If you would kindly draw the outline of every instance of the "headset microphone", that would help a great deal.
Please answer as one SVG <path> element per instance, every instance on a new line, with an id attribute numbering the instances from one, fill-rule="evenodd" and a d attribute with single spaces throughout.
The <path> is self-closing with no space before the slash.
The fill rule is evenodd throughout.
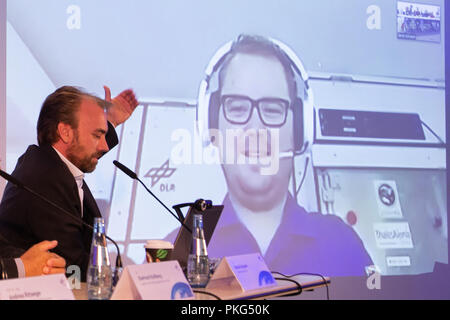
<path id="1" fill-rule="evenodd" d="M 285 152 L 280 152 L 278 156 L 279 159 L 289 158 L 293 158 L 295 154 L 294 153 L 293 151 L 287 151 Z"/>
<path id="2" fill-rule="evenodd" d="M 305 141 L 305 142 L 302 149 L 296 151 L 290 150 L 282 152 L 279 152 L 278 157 L 279 159 L 288 158 L 292 158 L 295 156 L 303 154 L 306 152 L 309 146 L 309 142 L 307 141 Z"/>

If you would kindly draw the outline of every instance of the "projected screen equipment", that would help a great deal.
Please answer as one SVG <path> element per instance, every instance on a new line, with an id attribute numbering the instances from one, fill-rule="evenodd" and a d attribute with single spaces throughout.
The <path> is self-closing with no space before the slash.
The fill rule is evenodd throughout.
<path id="1" fill-rule="evenodd" d="M 224 207 L 207 247 L 211 257 L 260 252 L 271 270 L 289 274 L 309 272 L 333 276 L 367 275 L 374 268 L 384 275 L 414 275 L 432 272 L 437 264 L 448 264 L 448 232 L 446 150 L 444 0 L 400 1 L 389 0 L 307 1 L 280 2 L 276 1 L 136 1 L 132 3 L 79 0 L 69 4 L 65 2 L 8 0 L 6 21 L 7 75 L 6 128 L 1 143 L 6 146 L 6 172 L 12 172 L 18 159 L 29 144 L 36 144 L 36 122 L 44 98 L 62 85 L 76 85 L 103 98 L 103 85 L 108 85 L 114 95 L 129 87 L 134 89 L 141 103 L 127 122 L 116 128 L 121 143 L 101 159 L 95 172 L 85 178 L 105 218 L 108 235 L 119 243 L 125 265 L 145 262 L 142 245 L 149 239 L 176 240 L 180 225 L 134 181 L 117 171 L 111 161 L 117 160 L 131 168 L 167 206 L 204 197 Z"/>

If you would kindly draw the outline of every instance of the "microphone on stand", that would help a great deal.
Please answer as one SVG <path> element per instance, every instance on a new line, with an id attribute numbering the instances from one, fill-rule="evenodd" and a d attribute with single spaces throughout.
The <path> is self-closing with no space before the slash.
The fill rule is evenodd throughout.
<path id="1" fill-rule="evenodd" d="M 178 216 L 173 213 L 156 195 L 138 178 L 137 174 L 127 167 L 121 163 L 115 160 L 113 162 L 114 165 L 131 178 L 131 179 L 136 180 L 141 183 L 148 193 L 149 193 L 167 210 L 175 219 L 179 221 L 181 225 L 185 228 L 191 233 L 193 233 L 191 229 L 185 225 L 184 221 Z"/>
<path id="2" fill-rule="evenodd" d="M 61 207 L 52 201 L 41 195 L 28 187 L 19 180 L 7 173 L 0 169 L 0 176 L 14 185 L 21 189 L 26 191 L 55 208 L 74 219 L 78 222 L 80 222 L 87 227 L 92 230 L 94 230 L 92 226 L 87 223 L 80 218 Z M 119 271 L 123 266 L 119 248 L 116 242 L 112 239 L 106 235 L 105 235 L 107 239 L 111 241 L 115 245 L 117 252 L 116 262 L 116 266 L 113 278 L 114 286 L 117 284 L 119 276 Z"/>

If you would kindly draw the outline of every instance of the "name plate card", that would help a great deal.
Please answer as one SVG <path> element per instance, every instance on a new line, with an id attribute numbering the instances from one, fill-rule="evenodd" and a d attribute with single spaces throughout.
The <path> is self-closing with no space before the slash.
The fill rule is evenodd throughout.
<path id="1" fill-rule="evenodd" d="M 5 280 L 0 281 L 0 300 L 74 300 L 74 296 L 67 280 L 64 274 L 58 274 L 54 275 L 49 275 L 34 277 Z"/>
<path id="2" fill-rule="evenodd" d="M 206 288 L 209 289 L 219 288 L 224 286 L 235 287 L 239 288 L 242 292 L 276 286 L 277 284 L 261 255 L 257 252 L 252 254 L 224 257 L 212 276 Z"/>
<path id="3" fill-rule="evenodd" d="M 194 294 L 177 260 L 172 261 L 167 261 L 127 266 L 124 270 L 120 279 L 112 295 L 111 300 L 177 300 L 194 299 Z"/>

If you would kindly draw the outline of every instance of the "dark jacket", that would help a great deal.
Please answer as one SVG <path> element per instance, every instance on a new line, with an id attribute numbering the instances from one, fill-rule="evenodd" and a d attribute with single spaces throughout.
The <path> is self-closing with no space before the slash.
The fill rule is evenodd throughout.
<path id="1" fill-rule="evenodd" d="M 16 264 L 13 257 L 19 257 L 26 251 L 23 249 L 21 249 L 14 246 L 8 241 L 0 235 L 0 269 L 1 267 L 0 274 L 0 281 L 3 277 L 4 274 L 9 279 L 18 277 L 18 272 Z"/>
<path id="2" fill-rule="evenodd" d="M 18 161 L 12 175 L 27 186 L 71 213 L 75 219 L 67 215 L 33 195 L 9 183 L 7 185 L 0 206 L 0 234 L 18 249 L 26 250 L 35 244 L 44 240 L 58 240 L 58 245 L 53 251 L 66 259 L 67 266 L 76 265 L 81 268 L 82 282 L 85 278 L 89 259 L 90 246 L 92 239 L 92 230 L 81 223 L 81 210 L 79 194 L 75 180 L 65 163 L 61 159 L 52 146 L 48 145 L 39 146 L 31 145 Z M 86 183 L 84 183 L 83 220 L 91 226 L 95 217 L 102 217 L 98 207 Z M 113 148 L 118 142 L 117 135 L 110 124 L 106 138 L 109 148 Z M 16 258 L 6 251 L 6 247 L 0 245 L 0 258 Z"/>

